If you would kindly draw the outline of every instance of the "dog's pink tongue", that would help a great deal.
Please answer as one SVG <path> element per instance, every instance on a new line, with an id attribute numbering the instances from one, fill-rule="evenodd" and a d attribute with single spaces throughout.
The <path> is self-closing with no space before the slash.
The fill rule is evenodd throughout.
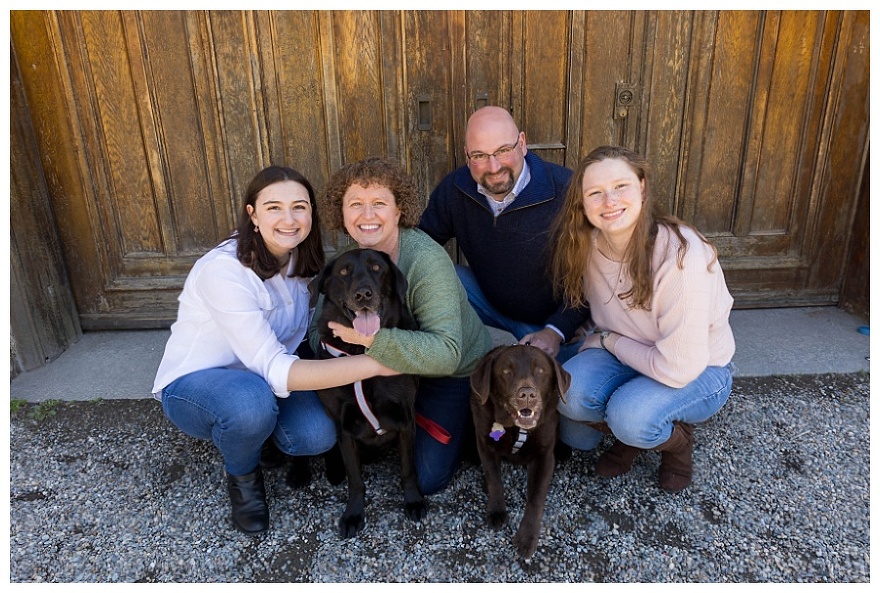
<path id="1" fill-rule="evenodd" d="M 380 317 L 374 312 L 370 312 L 358 311 L 352 325 L 356 331 L 362 335 L 367 336 L 373 336 L 380 330 Z"/>

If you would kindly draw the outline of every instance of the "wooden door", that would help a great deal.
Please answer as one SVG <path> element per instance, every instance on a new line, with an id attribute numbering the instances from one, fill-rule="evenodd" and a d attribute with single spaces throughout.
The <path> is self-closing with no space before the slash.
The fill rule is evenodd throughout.
<path id="1" fill-rule="evenodd" d="M 18 58 L 27 67 L 23 77 L 71 271 L 71 281 L 84 329 L 168 326 L 176 314 L 176 298 L 192 262 L 231 232 L 237 216 L 241 195 L 252 174 L 270 163 L 288 164 L 302 171 L 320 190 L 331 172 L 343 164 L 374 154 L 396 156 L 408 166 L 425 194 L 452 166 L 451 43 L 456 20 L 448 12 L 312 11 L 266 12 L 108 11 L 12 11 L 11 31 Z M 330 237 L 330 250 L 345 237 Z"/>
<path id="2" fill-rule="evenodd" d="M 678 215 L 697 224 L 717 243 L 738 306 L 835 303 L 868 138 L 868 12 L 356 11 L 227 12 L 151 11 L 11 11 L 11 32 L 83 329 L 166 327 L 176 315 L 176 297 L 192 263 L 232 229 L 243 189 L 254 172 L 273 162 L 297 167 L 320 189 L 338 166 L 374 153 L 397 157 L 407 166 L 425 197 L 442 175 L 463 162 L 463 130 L 468 113 L 484 103 L 507 106 L 525 131 L 530 149 L 550 161 L 573 166 L 581 155 L 600 143 L 623 143 L 646 153 L 655 165 L 654 190 Z M 346 240 L 335 235 L 329 248 Z"/>
<path id="3" fill-rule="evenodd" d="M 579 47 L 573 47 L 572 98 L 572 127 L 570 158 L 602 143 L 623 143 L 647 155 L 654 166 L 653 193 L 665 202 L 669 210 L 700 228 L 716 245 L 738 307 L 831 304 L 838 302 L 846 246 L 868 144 L 868 72 L 869 20 L 867 12 L 772 11 L 624 12 L 576 13 L 572 30 Z"/>
<path id="4" fill-rule="evenodd" d="M 622 144 L 645 153 L 654 165 L 653 192 L 673 213 L 698 226 L 717 246 L 738 307 L 832 304 L 838 302 L 848 238 L 868 147 L 868 64 L 869 29 L 868 12 L 760 11 L 476 11 L 463 14 L 463 67 L 464 112 L 487 103 L 507 107 L 526 133 L 529 148 L 544 158 L 574 168 L 580 157 L 601 144 Z M 462 165 L 464 121 L 454 129 L 455 165 Z"/>

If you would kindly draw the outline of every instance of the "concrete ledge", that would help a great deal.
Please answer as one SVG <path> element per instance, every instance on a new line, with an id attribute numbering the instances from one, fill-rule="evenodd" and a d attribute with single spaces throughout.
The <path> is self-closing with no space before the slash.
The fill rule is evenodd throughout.
<path id="1" fill-rule="evenodd" d="M 739 366 L 739 377 L 784 375 L 869 372 L 870 337 L 858 332 L 858 328 L 868 323 L 835 307 L 810 307 L 803 308 L 734 310 L 730 317 L 737 343 L 737 351 L 733 361 Z M 155 373 L 164 351 L 169 330 L 142 330 L 134 331 L 90 332 L 49 365 L 20 375 L 10 382 L 10 398 L 36 402 L 50 399 L 65 400 L 128 399 L 149 398 Z M 493 336 L 502 344 L 509 334 L 493 331 Z"/>

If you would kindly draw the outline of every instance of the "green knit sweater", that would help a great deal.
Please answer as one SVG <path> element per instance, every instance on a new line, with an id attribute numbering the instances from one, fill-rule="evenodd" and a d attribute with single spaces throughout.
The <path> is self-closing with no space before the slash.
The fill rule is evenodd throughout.
<path id="1" fill-rule="evenodd" d="M 404 373 L 430 377 L 467 376 L 473 371 L 479 361 L 491 348 L 492 342 L 488 331 L 469 303 L 465 291 L 458 278 L 451 260 L 445 250 L 421 230 L 400 228 L 399 259 L 397 264 L 408 281 L 407 304 L 419 327 L 417 331 L 383 327 L 375 336 L 373 344 L 367 351 L 368 355 L 388 367 Z M 310 327 L 310 342 L 315 352 L 320 346 L 315 321 L 319 316 L 323 300 L 321 296 Z M 353 244 L 343 251 L 358 247 Z"/>

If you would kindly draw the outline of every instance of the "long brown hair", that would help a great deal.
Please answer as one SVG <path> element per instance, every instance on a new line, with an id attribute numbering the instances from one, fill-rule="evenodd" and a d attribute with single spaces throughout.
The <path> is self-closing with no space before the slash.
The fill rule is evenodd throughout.
<path id="1" fill-rule="evenodd" d="M 307 189 L 311 206 L 312 225 L 309 234 L 293 251 L 294 265 L 290 276 L 309 277 L 317 275 L 324 266 L 324 255 L 321 226 L 314 189 L 308 180 L 296 170 L 286 167 L 274 165 L 262 170 L 251 180 L 245 192 L 237 227 L 228 239 L 237 239 L 237 256 L 243 265 L 250 268 L 264 281 L 280 272 L 282 267 L 278 260 L 267 248 L 260 234 L 256 232 L 248 210 L 248 206 L 255 208 L 258 195 L 267 187 L 273 184 L 285 181 L 293 181 L 302 185 Z"/>
<path id="2" fill-rule="evenodd" d="M 592 253 L 594 225 L 589 221 L 584 210 L 582 180 L 588 166 L 607 159 L 618 159 L 625 162 L 643 184 L 643 206 L 624 255 L 632 285 L 631 289 L 617 295 L 635 309 L 650 310 L 653 293 L 654 272 L 652 262 L 658 228 L 661 224 L 671 229 L 680 241 L 677 256 L 678 267 L 682 270 L 688 244 L 681 231 L 682 226 L 692 229 L 713 251 L 713 257 L 708 266 L 709 270 L 717 260 L 717 250 L 695 229 L 677 217 L 665 213 L 651 195 L 649 179 L 650 169 L 647 160 L 639 154 L 621 146 L 600 146 L 592 151 L 578 164 L 565 195 L 564 203 L 554 222 L 552 230 L 553 248 L 550 264 L 555 293 L 570 306 L 582 307 L 587 305 L 584 290 L 584 274 Z"/>

